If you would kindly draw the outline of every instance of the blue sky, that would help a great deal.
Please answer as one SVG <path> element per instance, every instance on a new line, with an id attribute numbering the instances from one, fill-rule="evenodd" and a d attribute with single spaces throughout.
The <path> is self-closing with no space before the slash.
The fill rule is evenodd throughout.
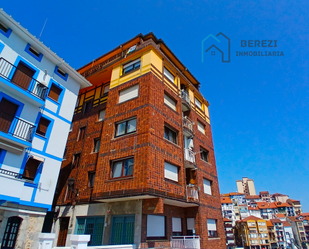
<path id="1" fill-rule="evenodd" d="M 41 40 L 76 69 L 140 33 L 144 34 L 153 31 L 158 38 L 162 38 L 165 42 L 201 83 L 201 91 L 210 103 L 210 114 L 218 173 L 221 193 L 236 191 L 236 180 L 245 176 L 254 179 L 257 191 L 268 191 L 288 194 L 292 199 L 302 200 L 303 210 L 309 212 L 309 201 L 308 197 L 309 181 L 309 88 L 308 80 L 309 54 L 309 1 L 301 1 L 235 1 L 98 1 L 41 1 L 1 0 L 2 8 L 31 32 L 38 37 L 47 17 L 48 19 Z M 218 53 L 214 56 L 206 53 L 204 64 L 201 60 L 201 41 L 210 34 L 215 35 L 222 32 L 231 39 L 231 63 L 222 63 Z M 240 40 L 265 40 L 277 40 L 277 48 L 241 48 Z M 237 57 L 235 51 L 282 51 L 285 56 L 267 57 L 255 56 Z"/>

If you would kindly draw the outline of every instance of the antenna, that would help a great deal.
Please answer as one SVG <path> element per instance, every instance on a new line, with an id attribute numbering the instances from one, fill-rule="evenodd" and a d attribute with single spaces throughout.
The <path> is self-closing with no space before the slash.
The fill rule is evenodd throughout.
<path id="1" fill-rule="evenodd" d="M 39 41 L 43 32 L 48 19 L 47 17 L 46 20 L 44 24 L 40 34 L 38 38 Z"/>

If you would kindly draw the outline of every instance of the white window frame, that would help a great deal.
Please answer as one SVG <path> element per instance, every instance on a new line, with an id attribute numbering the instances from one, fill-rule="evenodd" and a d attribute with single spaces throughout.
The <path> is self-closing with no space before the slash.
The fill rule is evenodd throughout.
<path id="1" fill-rule="evenodd" d="M 138 84 L 124 89 L 119 92 L 119 104 L 130 100 L 138 97 L 139 95 L 139 86 Z M 131 91 L 133 92 L 130 92 Z"/>
<path id="2" fill-rule="evenodd" d="M 212 183 L 210 180 L 203 178 L 203 185 L 204 193 L 210 195 L 212 195 L 212 191 L 211 187 Z"/>
<path id="3" fill-rule="evenodd" d="M 169 71 L 171 70 L 168 70 L 165 66 L 163 72 L 164 72 L 164 76 L 173 83 L 175 84 L 175 76 Z"/>

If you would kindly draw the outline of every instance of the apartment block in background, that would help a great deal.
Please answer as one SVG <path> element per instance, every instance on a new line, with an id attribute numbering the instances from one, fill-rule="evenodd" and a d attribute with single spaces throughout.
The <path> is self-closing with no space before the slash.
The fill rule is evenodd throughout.
<path id="1" fill-rule="evenodd" d="M 90 83 L 18 23 L 1 9 L 0 14 L 0 240 L 1 248 L 25 248 L 38 249 L 38 236 L 41 231 L 46 212 L 51 209 L 55 189 L 72 118 L 76 101 L 80 87 L 90 87 Z"/>
<path id="2" fill-rule="evenodd" d="M 207 101 L 199 90 L 200 84 L 163 41 L 151 34 L 139 35 L 112 50 L 81 68 L 79 72 L 94 85 L 80 92 L 67 145 L 65 160 L 62 165 L 55 202 L 58 218 L 53 230 L 57 235 L 55 246 L 70 246 L 70 241 L 66 238 L 71 234 L 91 234 L 91 239 L 88 245 L 135 244 L 143 248 L 150 248 L 164 246 L 178 246 L 188 243 L 194 248 L 225 248 L 226 244 L 224 227 L 222 217 L 218 181 Z"/>
<path id="3" fill-rule="evenodd" d="M 244 193 L 246 195 L 256 195 L 255 187 L 254 182 L 252 179 L 248 179 L 248 177 L 243 177 L 243 179 L 242 180 L 238 180 L 236 181 L 237 187 L 238 192 L 240 193 Z"/>

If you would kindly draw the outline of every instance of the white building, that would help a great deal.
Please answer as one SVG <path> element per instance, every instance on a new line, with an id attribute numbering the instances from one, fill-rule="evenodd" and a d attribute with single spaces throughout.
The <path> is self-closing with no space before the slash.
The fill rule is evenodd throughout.
<path id="1" fill-rule="evenodd" d="M 0 240 L 1 248 L 38 248 L 38 241 L 37 236 L 41 232 L 45 214 L 51 207 L 58 176 L 69 131 L 77 97 L 80 88 L 91 86 L 90 83 L 41 42 L 1 9 L 0 14 Z"/>

